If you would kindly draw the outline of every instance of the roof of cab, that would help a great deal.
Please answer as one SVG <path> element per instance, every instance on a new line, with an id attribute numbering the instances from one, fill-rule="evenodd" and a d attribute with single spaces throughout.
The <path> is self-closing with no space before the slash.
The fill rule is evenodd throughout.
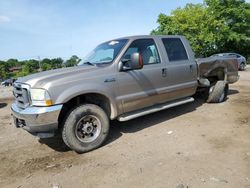
<path id="1" fill-rule="evenodd" d="M 176 37 L 181 38 L 184 36 L 178 35 L 133 35 L 135 36 L 130 36 L 124 37 L 113 39 L 114 40 L 128 39 L 129 40 L 139 39 L 148 38 L 163 38 L 163 37 L 167 38 L 171 38 Z"/>

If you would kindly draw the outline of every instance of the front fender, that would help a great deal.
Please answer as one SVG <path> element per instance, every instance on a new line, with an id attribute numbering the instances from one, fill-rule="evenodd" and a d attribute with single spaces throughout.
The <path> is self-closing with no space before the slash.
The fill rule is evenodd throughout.
<path id="1" fill-rule="evenodd" d="M 54 98 L 55 104 L 63 104 L 76 97 L 80 95 L 82 95 L 92 93 L 99 94 L 104 96 L 109 99 L 110 103 L 111 114 L 110 116 L 111 119 L 115 119 L 117 117 L 118 113 L 118 106 L 116 102 L 115 101 L 115 95 L 112 89 L 113 88 L 105 87 L 105 85 L 94 84 L 92 83 L 90 84 L 74 85 L 70 87 L 65 89 L 55 100 Z"/>

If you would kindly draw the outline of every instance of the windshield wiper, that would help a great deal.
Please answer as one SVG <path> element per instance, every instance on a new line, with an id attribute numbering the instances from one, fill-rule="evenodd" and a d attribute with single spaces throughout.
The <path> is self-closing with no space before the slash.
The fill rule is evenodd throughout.
<path id="1" fill-rule="evenodd" d="M 107 62 L 100 62 L 97 64 L 110 64 L 112 62 L 109 61 L 105 61 Z"/>
<path id="2" fill-rule="evenodd" d="M 83 62 L 83 64 L 91 65 L 92 66 L 96 66 L 96 64 L 89 62 Z"/>

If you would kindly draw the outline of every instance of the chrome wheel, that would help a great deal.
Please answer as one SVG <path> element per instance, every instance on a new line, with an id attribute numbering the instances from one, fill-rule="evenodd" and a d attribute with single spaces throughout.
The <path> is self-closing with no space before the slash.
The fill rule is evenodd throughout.
<path id="1" fill-rule="evenodd" d="M 78 140 L 84 143 L 92 142 L 93 141 L 100 135 L 101 129 L 101 123 L 99 119 L 96 116 L 92 115 L 85 115 L 87 116 L 82 117 L 78 122 L 75 129 L 75 134 Z"/>

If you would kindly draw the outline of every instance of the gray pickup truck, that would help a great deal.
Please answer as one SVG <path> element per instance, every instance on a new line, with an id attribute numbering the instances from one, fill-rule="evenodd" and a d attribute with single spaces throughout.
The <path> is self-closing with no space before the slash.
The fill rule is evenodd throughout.
<path id="1" fill-rule="evenodd" d="M 56 133 L 60 133 L 65 144 L 70 148 L 79 153 L 87 152 L 101 146 L 109 134 L 110 120 L 127 121 L 151 113 L 194 101 L 193 95 L 200 90 L 207 93 L 207 102 L 222 102 L 226 99 L 228 90 L 228 84 L 236 82 L 239 79 L 236 59 L 221 57 L 214 57 L 195 60 L 193 51 L 190 47 L 189 42 L 182 36 L 133 36 L 116 39 L 98 45 L 77 67 L 56 69 L 35 74 L 18 79 L 14 84 L 13 92 L 15 97 L 15 101 L 11 107 L 14 120 L 16 127 L 21 127 L 31 133 L 41 138 L 54 136 Z"/>

